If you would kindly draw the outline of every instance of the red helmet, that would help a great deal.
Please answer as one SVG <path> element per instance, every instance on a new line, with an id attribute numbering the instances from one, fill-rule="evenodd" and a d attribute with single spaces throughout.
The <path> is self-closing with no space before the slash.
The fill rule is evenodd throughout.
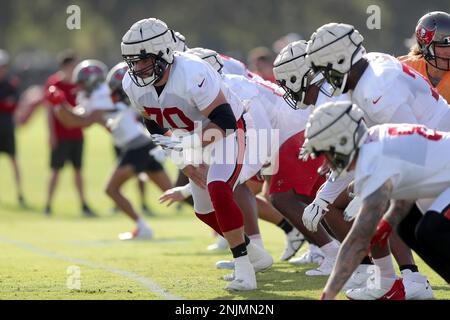
<path id="1" fill-rule="evenodd" d="M 450 46 L 450 14 L 445 12 L 435 11 L 426 14 L 418 21 L 415 32 L 417 42 L 418 46 L 426 61 L 432 65 L 432 66 L 441 70 L 450 71 L 450 58 L 437 56 L 435 50 L 436 47 L 444 47 Z M 443 60 L 447 62 L 447 67 L 438 67 L 437 59 Z"/>

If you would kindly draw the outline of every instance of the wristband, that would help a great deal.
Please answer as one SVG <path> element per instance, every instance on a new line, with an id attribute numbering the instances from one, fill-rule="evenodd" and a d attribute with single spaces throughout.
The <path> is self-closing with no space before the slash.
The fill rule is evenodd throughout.
<path id="1" fill-rule="evenodd" d="M 182 195 L 185 198 L 187 198 L 192 195 L 192 192 L 191 187 L 189 182 L 187 185 L 180 187 L 180 189 L 178 190 Z"/>

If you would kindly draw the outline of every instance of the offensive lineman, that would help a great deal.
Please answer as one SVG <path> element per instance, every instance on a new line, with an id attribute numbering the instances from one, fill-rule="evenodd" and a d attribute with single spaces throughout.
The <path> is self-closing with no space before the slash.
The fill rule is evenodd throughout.
<path id="1" fill-rule="evenodd" d="M 334 299 L 368 250 L 370 240 L 375 233 L 372 243 L 386 241 L 387 237 L 385 226 L 395 227 L 409 212 L 415 201 L 422 198 L 434 199 L 417 226 L 415 239 L 420 250 L 421 257 L 440 275 L 450 283 L 450 217 L 448 211 L 450 200 L 449 155 L 441 150 L 449 150 L 450 134 L 429 129 L 423 125 L 407 124 L 387 124 L 374 126 L 368 129 L 363 118 L 365 113 L 350 101 L 325 104 L 316 109 L 309 119 L 303 151 L 306 157 L 325 155 L 330 166 L 338 176 L 354 171 L 355 182 L 354 191 L 362 200 L 362 206 L 350 232 L 342 244 L 335 267 L 327 282 L 321 299 Z M 404 298 L 401 284 L 395 285 L 381 298 L 391 300 Z M 383 279 L 373 277 L 373 285 L 378 287 Z M 391 199 L 395 202 L 395 210 L 388 210 Z M 400 278 L 394 282 L 400 283 Z"/>
<path id="2" fill-rule="evenodd" d="M 242 213 L 233 198 L 233 190 L 237 185 L 256 173 L 262 167 L 261 163 L 250 165 L 244 164 L 245 153 L 249 151 L 245 148 L 246 131 L 254 126 L 251 116 L 244 112 L 244 107 L 237 97 L 222 83 L 219 75 L 205 62 L 194 56 L 181 53 L 173 54 L 175 33 L 168 29 L 166 24 L 158 19 L 151 18 L 137 21 L 124 36 L 121 44 L 123 57 L 129 66 L 129 73 L 124 77 L 123 88 L 130 99 L 132 104 L 145 118 L 154 120 L 160 128 L 183 129 L 186 135 L 173 145 L 182 153 L 184 165 L 183 173 L 190 178 L 196 216 L 228 240 L 235 262 L 235 276 L 225 289 L 241 291 L 257 289 L 255 270 L 259 271 L 272 267 L 272 258 L 267 253 L 250 242 L 243 232 L 243 220 Z M 186 155 L 192 151 L 202 151 L 207 146 L 212 152 L 212 164 L 208 167 L 201 162 L 197 167 L 184 161 Z M 200 134 L 193 130 L 201 124 L 202 130 Z M 205 138 L 204 133 L 215 133 L 213 137 Z M 233 148 L 221 149 L 224 144 L 233 146 Z M 220 156 L 233 160 L 222 162 Z"/>

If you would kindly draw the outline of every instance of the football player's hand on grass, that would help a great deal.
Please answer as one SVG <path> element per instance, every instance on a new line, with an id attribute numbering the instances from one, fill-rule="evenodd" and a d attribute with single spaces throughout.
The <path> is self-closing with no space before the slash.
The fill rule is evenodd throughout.
<path id="1" fill-rule="evenodd" d="M 164 204 L 162 203 L 167 203 L 168 208 L 172 203 L 177 202 L 185 200 L 186 198 L 181 191 L 184 187 L 176 187 L 171 189 L 170 189 L 163 193 L 159 198 L 159 203 Z"/>

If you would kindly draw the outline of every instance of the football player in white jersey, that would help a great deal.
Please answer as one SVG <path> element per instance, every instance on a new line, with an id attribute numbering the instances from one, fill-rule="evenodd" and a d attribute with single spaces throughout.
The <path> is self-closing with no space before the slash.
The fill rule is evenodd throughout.
<path id="1" fill-rule="evenodd" d="M 421 123 L 431 127 L 448 130 L 450 126 L 450 113 L 447 101 L 439 95 L 432 85 L 422 76 L 417 72 L 390 55 L 376 52 L 367 53 L 362 45 L 363 38 L 353 26 L 345 24 L 330 23 L 319 28 L 312 36 L 307 49 L 308 56 L 313 69 L 322 73 L 333 89 L 329 94 L 336 95 L 348 92 L 354 102 L 358 104 L 365 113 L 365 118 L 369 126 L 390 122 L 397 123 Z"/>
<path id="2" fill-rule="evenodd" d="M 264 249 L 262 237 L 261 238 L 254 202 L 258 205 L 258 199 L 254 197 L 246 184 L 239 184 L 234 191 L 234 197 L 244 216 L 244 225 L 247 236 L 257 245 Z M 180 170 L 176 183 L 176 187 L 163 194 L 161 198 L 162 202 L 169 201 L 173 198 L 179 198 L 191 204 L 190 199 L 192 199 L 191 194 L 191 189 L 189 185 L 189 180 L 184 174 Z M 234 72 L 241 72 L 246 74 L 250 77 L 260 77 L 247 70 L 244 64 L 237 60 L 228 57 L 227 68 Z M 180 32 L 175 32 L 174 45 L 174 51 L 183 52 L 190 50 L 185 43 L 185 38 Z M 227 241 L 216 232 L 214 232 L 218 239 L 215 243 L 207 247 L 208 251 L 225 250 L 229 248 Z M 234 269 L 234 261 L 217 261 L 216 266 L 220 269 Z M 153 125 L 148 128 L 150 132 L 156 131 Z"/>
<path id="3" fill-rule="evenodd" d="M 310 106 L 319 105 L 332 99 L 321 93 L 323 87 L 329 86 L 323 82 L 323 77 L 318 73 L 314 73 L 306 57 L 306 50 L 307 42 L 303 41 L 296 41 L 284 47 L 277 57 L 274 63 L 274 74 L 278 83 L 285 91 L 284 98 L 287 104 L 292 108 L 296 110 L 309 108 Z M 343 196 L 337 199 L 334 204 L 324 208 L 328 213 L 327 225 L 333 226 L 333 232 L 338 240 L 342 241 L 351 226 L 342 219 L 342 212 L 347 202 L 347 197 L 344 193 Z M 315 244 L 311 243 L 309 249 L 302 257 L 292 259 L 291 263 L 296 264 L 312 263 L 316 258 L 321 256 Z M 317 201 L 311 205 L 308 205 L 303 212 L 303 218 L 315 210 L 309 210 Z M 331 272 L 332 265 L 328 264 L 320 267 Z M 365 258 L 364 264 L 371 264 L 370 258 Z M 349 99 L 343 96 L 338 99 Z M 321 168 L 320 171 L 326 171 L 326 168 Z"/>
<path id="4" fill-rule="evenodd" d="M 320 27 L 312 36 L 307 49 L 307 58 L 316 72 L 321 71 L 330 86 L 329 95 L 338 95 L 342 93 L 348 93 L 352 101 L 356 102 L 365 113 L 365 117 L 369 126 L 388 122 L 397 123 L 421 123 L 433 128 L 447 130 L 450 125 L 450 110 L 445 100 L 418 74 L 391 56 L 379 53 L 366 53 L 362 44 L 363 38 L 351 25 L 331 23 Z M 319 193 L 313 205 L 316 210 L 308 210 L 314 214 L 304 215 L 304 221 L 306 226 L 313 230 L 322 217 L 326 214 L 325 207 L 317 203 L 327 197 L 332 202 L 340 193 L 344 191 L 351 180 L 351 176 L 347 176 L 344 180 L 333 182 L 329 179 Z M 400 266 L 414 267 L 412 276 L 405 269 L 404 278 L 410 279 L 411 289 L 406 292 L 425 292 L 430 295 L 429 285 L 422 275 L 418 274 L 412 255 L 401 241 L 394 241 L 393 248 L 400 248 L 395 255 Z M 386 277 L 396 275 L 387 249 L 380 249 L 375 246 L 372 253 L 375 259 L 375 263 Z M 353 298 L 363 297 L 367 294 L 372 295 L 369 288 L 363 288 L 359 291 L 353 292 Z M 391 277 L 393 284 L 396 277 Z M 413 293 L 409 298 L 415 298 Z M 366 279 L 368 274 L 364 272 Z"/>
<path id="5" fill-rule="evenodd" d="M 199 58 L 189 54 L 173 52 L 175 35 L 162 20 L 151 18 L 137 21 L 124 36 L 121 43 L 122 55 L 129 66 L 129 71 L 123 80 L 123 88 L 133 105 L 145 118 L 154 120 L 159 127 L 175 130 L 183 130 L 186 135 L 172 142 L 159 140 L 162 145 L 182 153 L 183 159 L 179 166 L 184 166 L 183 172 L 190 178 L 195 211 L 197 217 L 227 239 L 235 261 L 234 279 L 225 287 L 230 290 L 253 290 L 257 287 L 255 271 L 270 268 L 273 262 L 271 256 L 250 241 L 244 234 L 242 212 L 233 198 L 233 190 L 236 186 L 257 173 L 266 159 L 261 158 L 254 164 L 250 164 L 245 161 L 248 150 L 245 145 L 247 131 L 263 124 L 256 124 L 248 113 L 244 113 L 244 105 L 222 82 L 218 73 L 210 66 Z M 205 147 L 211 152 L 206 152 L 206 156 L 210 156 L 209 166 L 201 159 L 196 163 L 186 163 L 187 155 L 203 153 Z M 166 137 L 173 132 L 168 131 Z"/>
<path id="6" fill-rule="evenodd" d="M 313 72 L 306 56 L 306 47 L 307 43 L 304 41 L 298 41 L 290 44 L 283 49 L 275 60 L 274 67 L 274 74 L 279 84 L 286 92 L 284 97 L 289 106 L 295 109 L 304 109 L 316 106 L 328 101 L 349 99 L 346 95 L 342 95 L 335 97 L 329 97 L 321 92 L 329 87 L 328 83 L 323 83 L 323 78 L 320 74 Z M 344 239 L 351 227 L 350 223 L 344 221 L 342 214 L 343 211 L 350 200 L 345 192 L 343 194 L 335 198 L 327 205 L 326 201 L 319 203 L 327 213 L 327 219 L 325 220 L 332 230 L 336 238 L 340 241 Z M 303 222 L 307 221 L 307 217 L 315 214 L 318 201 L 316 201 L 303 210 Z M 366 268 L 372 263 L 368 256 L 362 260 L 362 266 Z M 328 269 L 330 273 L 333 265 L 326 266 L 320 268 Z M 313 256 L 314 252 L 308 254 L 309 257 Z M 300 261 L 309 260 L 302 257 Z M 317 223 L 316 228 L 321 224 Z"/>
<path id="7" fill-rule="evenodd" d="M 106 82 L 110 89 L 110 94 L 115 108 L 115 112 L 108 112 L 105 125 L 112 135 L 114 140 L 114 145 L 120 149 L 120 156 L 118 165 L 115 169 L 108 182 L 106 189 L 106 193 L 114 200 L 118 207 L 124 211 L 136 224 L 136 228 L 131 232 L 126 232 L 119 235 L 120 240 L 141 239 L 151 239 L 153 236 L 153 232 L 146 224 L 143 218 L 136 212 L 131 203 L 121 192 L 121 188 L 129 179 L 142 173 L 146 174 L 163 192 L 173 187 L 169 177 L 160 163 L 165 155 L 163 150 L 153 144 L 142 123 L 137 120 L 139 116 L 134 109 L 129 106 L 129 100 L 122 88 L 122 81 L 124 76 L 128 70 L 128 66 L 123 62 L 112 68 L 107 75 Z"/>
<path id="8" fill-rule="evenodd" d="M 316 109 L 310 117 L 307 128 L 303 154 L 307 157 L 325 155 L 330 166 L 338 177 L 354 170 L 354 192 L 362 201 L 362 206 L 350 232 L 342 244 L 333 272 L 329 278 L 321 299 L 334 299 L 368 250 L 372 237 L 374 242 L 385 241 L 390 232 L 409 212 L 415 201 L 425 198 L 433 199 L 416 227 L 416 242 L 421 248 L 419 253 L 426 263 L 450 284 L 450 215 L 448 210 L 450 201 L 450 154 L 441 150 L 448 150 L 450 146 L 450 133 L 431 130 L 422 125 L 410 124 L 388 124 L 378 125 L 368 129 L 364 121 L 365 113 L 354 104 L 349 101 L 325 104 Z M 404 291 L 401 280 L 396 280 L 395 284 L 380 298 L 390 300 L 404 299 Z M 369 279 L 372 287 L 381 288 L 385 279 L 376 274 Z M 391 198 L 395 203 L 395 210 L 389 210 Z"/>

